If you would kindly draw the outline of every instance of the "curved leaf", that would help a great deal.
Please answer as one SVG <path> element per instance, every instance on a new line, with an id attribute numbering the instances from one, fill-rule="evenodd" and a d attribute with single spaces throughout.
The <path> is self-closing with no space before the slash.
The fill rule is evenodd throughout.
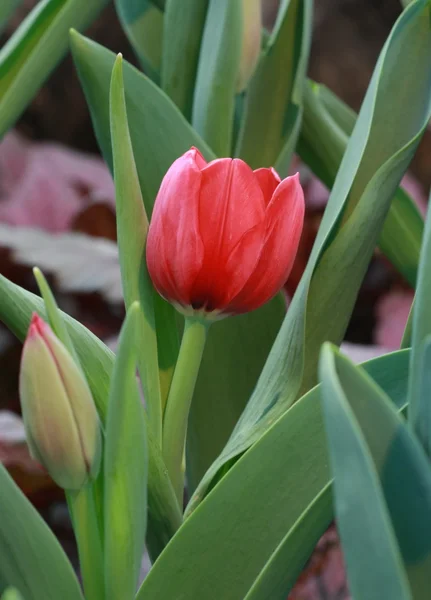
<path id="1" fill-rule="evenodd" d="M 285 563 L 283 573 L 278 575 L 281 587 L 292 585 L 332 516 L 327 509 L 328 496 L 324 493 L 331 481 L 324 428 L 320 406 L 320 388 L 316 387 L 304 396 L 279 419 L 241 458 L 209 493 L 199 506 L 183 524 L 154 565 L 137 594 L 137 600 L 150 600 L 162 598 L 177 598 L 179 589 L 183 598 L 204 598 L 208 600 L 236 600 L 244 598 L 270 560 L 275 557 L 277 564 L 277 549 L 286 556 L 294 556 L 291 563 Z M 364 363 L 364 367 L 388 394 L 398 409 L 404 408 L 406 398 L 409 351 L 405 350 Z M 313 527 L 309 527 L 308 519 L 313 519 Z"/>
<path id="2" fill-rule="evenodd" d="M 136 372 L 138 351 L 137 342 L 137 332 L 141 326 L 140 321 L 143 316 L 137 302 L 130 306 L 124 325 L 120 334 L 119 347 L 112 377 L 108 405 L 105 442 L 104 479 L 104 508 L 105 594 L 107 600 L 133 600 L 138 582 L 145 542 L 147 511 L 147 451 L 144 407 L 139 394 Z"/>
<path id="3" fill-rule="evenodd" d="M 298 145 L 298 151 L 302 159 L 325 184 L 328 188 L 332 187 L 350 136 L 356 122 L 356 114 L 324 86 L 308 82 L 304 96 L 304 113 L 303 124 Z M 394 195 L 378 241 L 381 250 L 404 277 L 414 288 L 416 281 L 422 235 L 424 226 L 422 217 L 415 203 L 402 188 L 398 188 Z"/>
<path id="4" fill-rule="evenodd" d="M 231 152 L 236 87 L 241 55 L 242 25 L 242 0 L 209 0 L 208 10 L 202 40 L 194 93 L 192 115 L 192 123 L 195 129 L 209 145 L 217 156 L 224 157 L 229 156 Z"/>
<path id="5" fill-rule="evenodd" d="M 160 78 L 164 21 L 164 17 L 160 3 L 152 0 L 115 0 L 117 13 L 124 30 L 142 65 L 146 73 L 153 81 L 158 82 Z"/>
<path id="6" fill-rule="evenodd" d="M 0 500 L 0 594 L 9 586 L 15 587 L 28 600 L 59 600 L 84 600 L 79 584 L 72 567 L 58 541 L 38 513 L 15 484 L 4 467 L 0 464 L 0 485 L 1 489 Z"/>
<path id="7" fill-rule="evenodd" d="M 246 91 L 243 117 L 235 154 L 243 159 L 253 168 L 275 166 L 282 176 L 286 176 L 291 157 L 297 140 L 302 114 L 302 99 L 311 41 L 312 3 L 308 0 L 284 0 L 281 4 L 274 29 L 266 45 L 255 73 Z"/>
<path id="8" fill-rule="evenodd" d="M 426 600 L 429 596 L 429 573 L 431 565 L 431 468 L 424 452 L 402 417 L 398 416 L 388 398 L 366 373 L 329 345 L 325 345 L 322 351 L 320 366 L 325 423 L 328 434 L 330 458 L 335 479 L 334 490 L 337 521 L 347 565 L 350 587 L 354 597 L 376 600 L 383 598 Z"/>
<path id="9" fill-rule="evenodd" d="M 68 32 L 71 27 L 83 29 L 93 21 L 108 0 L 42 0 L 28 15 L 0 51 L 0 137 L 11 127 L 68 49 Z"/>
<path id="10" fill-rule="evenodd" d="M 427 452 L 431 457 L 431 428 L 429 391 L 424 386 L 429 359 L 429 344 L 431 333 L 431 310 L 430 305 L 431 283 L 431 210 L 428 208 L 418 276 L 418 280 L 414 303 L 411 315 L 411 344 L 412 348 L 411 361 L 411 372 L 409 384 L 409 419 L 413 427 Z"/>
<path id="11" fill-rule="evenodd" d="M 194 90 L 203 32 L 209 0 L 184 0 L 180 3 L 176 0 L 167 0 L 164 20 L 162 69 L 161 78 L 161 87 L 177 106 L 189 121 L 191 117 Z"/>

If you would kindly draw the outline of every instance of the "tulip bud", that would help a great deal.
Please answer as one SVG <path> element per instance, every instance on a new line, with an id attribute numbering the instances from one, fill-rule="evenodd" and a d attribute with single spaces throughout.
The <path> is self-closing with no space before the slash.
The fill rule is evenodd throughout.
<path id="1" fill-rule="evenodd" d="M 157 196 L 148 233 L 146 251 L 148 270 L 156 290 L 186 315 L 215 319 L 231 314 L 239 314 L 254 310 L 272 298 L 282 287 L 290 274 L 301 237 L 304 215 L 304 198 L 298 175 L 288 177 L 282 181 L 273 168 L 262 168 L 254 171 L 241 159 L 222 158 L 207 163 L 197 149 L 193 148 L 173 163 L 164 178 Z"/>
<path id="2" fill-rule="evenodd" d="M 246 87 L 255 69 L 260 54 L 261 46 L 261 30 L 262 26 L 261 11 L 261 0 L 242 0 L 242 40 L 241 55 L 236 89 L 237 93 L 242 92 Z"/>
<path id="3" fill-rule="evenodd" d="M 37 314 L 33 315 L 23 350 L 19 382 L 21 403 L 28 444 L 32 456 L 43 465 L 56 483 L 61 487 L 67 489 L 80 489 L 89 479 L 96 476 L 100 465 L 101 447 L 101 435 L 99 419 L 87 382 L 65 346 L 60 342 L 51 329 Z"/>

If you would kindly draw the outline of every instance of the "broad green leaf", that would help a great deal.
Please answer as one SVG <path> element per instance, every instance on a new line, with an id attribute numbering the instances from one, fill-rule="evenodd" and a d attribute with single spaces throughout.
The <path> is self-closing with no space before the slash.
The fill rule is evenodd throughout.
<path id="1" fill-rule="evenodd" d="M 147 511 L 147 451 L 144 407 L 140 397 L 136 376 L 137 356 L 141 349 L 138 345 L 138 334 L 142 314 L 138 303 L 134 303 L 130 307 L 120 335 L 118 352 L 111 381 L 107 413 L 104 469 L 105 481 L 104 493 L 105 523 L 104 535 L 105 553 L 105 579 L 107 600 L 133 600 L 136 592 L 145 542 Z"/>
<path id="2" fill-rule="evenodd" d="M 112 74 L 110 94 L 110 119 L 116 195 L 117 235 L 118 242 L 123 291 L 127 311 L 133 303 L 138 302 L 142 309 L 142 319 L 134 320 L 138 330 L 138 365 L 149 415 L 149 422 L 155 440 L 161 445 L 162 425 L 162 408 L 158 364 L 153 295 L 154 291 L 148 272 L 145 259 L 145 246 L 148 229 L 148 220 L 144 206 L 129 133 L 124 93 L 121 55 L 115 62 Z"/>
<path id="3" fill-rule="evenodd" d="M 282 0 L 274 29 L 261 56 L 259 64 L 246 92 L 243 119 L 235 154 L 243 159 L 253 168 L 275 166 L 282 176 L 286 176 L 289 164 L 298 136 L 302 113 L 302 96 L 310 47 L 312 18 L 311 14 L 312 4 L 310 0 Z"/>
<path id="4" fill-rule="evenodd" d="M 324 86 L 308 82 L 304 96 L 304 111 L 303 124 L 298 146 L 299 153 L 303 160 L 328 187 L 332 188 L 339 167 L 356 120 L 356 114 Z M 415 287 L 423 229 L 423 219 L 415 203 L 402 188 L 398 188 L 394 195 L 378 241 L 380 249 L 413 287 Z"/>
<path id="5" fill-rule="evenodd" d="M 158 82 L 160 78 L 160 73 L 162 54 L 162 47 L 164 20 L 161 3 L 151 0 L 115 0 L 117 13 L 124 30 L 141 63 L 146 74 L 154 81 Z"/>
<path id="6" fill-rule="evenodd" d="M 250 314 L 237 316 L 217 322 L 210 328 L 189 417 L 189 424 L 187 442 L 187 478 L 189 493 L 194 490 L 207 470 L 223 449 L 240 417 L 249 398 L 252 393 L 264 364 L 281 325 L 285 312 L 285 300 L 280 293 L 271 302 Z"/>
<path id="7" fill-rule="evenodd" d="M 425 355 L 431 333 L 431 309 L 430 304 L 431 282 L 431 210 L 428 209 L 421 252 L 416 293 L 411 315 L 411 344 L 412 348 L 411 359 L 411 372 L 409 384 L 409 420 L 427 452 L 431 452 L 431 422 L 429 417 L 431 404 L 429 396 L 423 388 L 425 375 L 424 373 L 429 357 Z"/>
<path id="8" fill-rule="evenodd" d="M 311 554 L 323 530 L 328 526 L 332 516 L 326 509 L 328 500 L 325 491 L 331 481 L 324 428 L 320 406 L 320 388 L 316 387 L 304 396 L 279 419 L 240 459 L 210 492 L 199 506 L 184 523 L 154 565 L 140 589 L 136 600 L 149 600 L 164 598 L 177 598 L 179 589 L 184 598 L 204 598 L 208 600 L 236 600 L 244 598 L 282 543 L 286 557 L 289 552 L 288 536 L 292 536 L 290 546 L 291 561 L 283 564 L 283 573 L 277 575 L 291 586 Z M 401 351 L 365 363 L 364 367 L 388 394 L 398 409 L 404 408 L 406 397 L 409 351 Z M 314 520 L 312 527 L 306 522 L 307 518 Z"/>
<path id="9" fill-rule="evenodd" d="M 323 347 L 320 366 L 324 412 L 332 469 L 335 480 L 335 510 L 348 572 L 350 587 L 354 597 L 379 600 L 383 598 L 411 598 L 425 600 L 429 597 L 429 573 L 431 566 L 431 469 L 425 453 L 402 417 L 398 416 L 388 397 L 366 373 L 328 344 Z"/>
<path id="10" fill-rule="evenodd" d="M 161 87 L 177 106 L 189 121 L 191 117 L 194 89 L 202 37 L 209 0 L 184 0 L 180 3 L 176 0 L 167 0 L 164 19 L 163 48 L 161 79 Z"/>
<path id="11" fill-rule="evenodd" d="M 10 585 L 21 592 L 26 600 L 59 600 L 84 600 L 79 584 L 72 567 L 58 541 L 41 517 L 13 481 L 4 467 L 0 464 L 0 485 L 1 489 L 0 500 L 0 594 Z"/>
<path id="12" fill-rule="evenodd" d="M 244 600 L 286 600 L 290 590 L 295 583 L 299 572 L 303 569 L 304 558 L 310 551 L 310 539 L 312 544 L 319 532 L 323 533 L 333 514 L 331 484 L 329 483 L 300 517 L 280 543 L 267 562 L 247 594 Z M 286 565 L 290 566 L 286 570 Z"/>
<path id="13" fill-rule="evenodd" d="M 68 32 L 70 28 L 85 29 L 95 18 L 108 0 L 41 0 L 29 14 L 0 51 L 0 137 L 11 127 L 57 64 L 62 59 L 68 48 Z"/>
<path id="14" fill-rule="evenodd" d="M 20 4 L 23 0 L 2 0 L 0 7 L 0 34 L 2 34 L 4 29 L 6 26 L 9 19 L 12 15 L 15 10 Z"/>
<path id="15" fill-rule="evenodd" d="M 242 46 L 242 0 L 210 0 L 203 34 L 194 92 L 192 116 L 192 123 L 196 130 L 209 145 L 217 156 L 224 157 L 231 155 L 232 136 L 236 89 Z"/>
<path id="16" fill-rule="evenodd" d="M 431 71 L 428 64 L 431 51 L 431 31 L 430 4 L 428 0 L 418 0 L 407 8 L 395 25 L 382 51 L 342 162 L 307 266 L 270 354 L 254 391 L 229 441 L 221 454 L 206 473 L 190 505 L 190 510 L 197 504 L 219 469 L 233 461 L 262 435 L 273 422 L 301 395 L 315 384 L 319 349 L 324 340 L 339 344 L 342 340 L 360 287 L 393 196 L 405 172 L 431 116 Z M 406 47 L 410 48 L 408 53 L 401 51 Z M 404 83 L 400 91 L 399 83 L 401 79 Z"/>
<path id="17" fill-rule="evenodd" d="M 100 524 L 102 520 L 99 516 L 97 503 L 98 491 L 103 485 L 103 476 L 100 472 L 97 480 L 88 484 L 78 491 L 66 491 L 66 496 L 74 528 L 75 537 L 77 541 L 80 565 L 85 592 L 88 597 L 104 596 L 103 559 Z M 38 268 L 34 268 L 33 272 L 43 299 L 50 324 L 54 332 L 70 353 L 78 366 L 82 369 L 77 353 L 70 337 L 68 329 L 51 290 L 43 274 Z"/>
<path id="18" fill-rule="evenodd" d="M 181 524 L 181 515 L 158 446 L 148 431 L 148 517 L 147 540 L 150 553 L 153 558 L 158 555 Z M 95 335 L 74 319 L 63 313 L 70 334 L 91 389 L 102 422 L 106 421 L 107 400 L 109 391 L 109 384 L 114 362 L 114 354 Z M 30 321 L 32 312 L 36 311 L 46 320 L 46 314 L 43 302 L 40 298 L 12 283 L 0 275 L 0 319 L 21 341 L 25 338 Z"/>
<path id="19" fill-rule="evenodd" d="M 254 387 L 285 314 L 285 306 L 279 296 L 266 306 L 247 315 L 240 316 L 217 323 L 210 332 L 205 351 L 194 398 L 188 435 L 190 476 L 189 481 L 193 488 L 209 465 L 222 449 L 246 403 Z M 199 148 L 208 160 L 216 158 L 168 97 L 142 74 L 125 62 L 124 67 L 124 81 L 127 113 L 134 155 L 147 214 L 151 214 L 154 201 L 162 179 L 172 162 L 193 145 Z M 95 131 L 104 157 L 108 165 L 112 167 L 112 157 L 109 122 L 109 86 L 115 55 L 97 44 L 75 33 L 72 37 L 72 51 L 91 112 Z M 166 397 L 178 350 L 178 340 L 174 323 L 177 319 L 174 309 L 157 295 L 155 305 L 157 335 L 163 397 Z M 215 418 L 220 428 L 215 427 Z"/>

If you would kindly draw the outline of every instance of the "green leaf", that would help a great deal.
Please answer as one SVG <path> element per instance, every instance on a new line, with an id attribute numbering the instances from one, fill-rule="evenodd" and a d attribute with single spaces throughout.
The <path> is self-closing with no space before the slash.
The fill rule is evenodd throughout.
<path id="1" fill-rule="evenodd" d="M 153 80 L 158 82 L 160 78 L 160 74 L 162 55 L 162 47 L 164 20 L 161 3 L 151 0 L 115 0 L 117 13 L 124 30 L 142 65 L 147 75 Z"/>
<path id="2" fill-rule="evenodd" d="M 0 137 L 11 127 L 57 64 L 62 59 L 68 48 L 68 32 L 71 27 L 83 29 L 93 21 L 108 0 L 42 0 L 29 14 L 0 51 Z"/>
<path id="3" fill-rule="evenodd" d="M 430 403 L 429 395 L 424 387 L 425 373 L 429 359 L 429 337 L 431 333 L 431 310 L 430 306 L 431 280 L 431 210 L 428 208 L 420 260 L 416 293 L 411 315 L 411 344 L 412 348 L 411 371 L 409 386 L 409 420 L 420 440 L 427 452 L 431 457 L 431 438 Z"/>
<path id="4" fill-rule="evenodd" d="M 79 584 L 72 567 L 58 541 L 40 516 L 13 481 L 4 467 L 0 464 L 0 485 L 1 489 L 0 500 L 0 594 L 10 585 L 18 589 L 27 600 L 59 600 L 84 600 Z"/>
<path id="5" fill-rule="evenodd" d="M 195 506 L 219 470 L 249 448 L 296 399 L 315 384 L 319 349 L 324 340 L 338 344 L 342 341 L 361 283 L 366 271 L 394 193 L 414 153 L 431 116 L 431 71 L 428 64 L 431 51 L 430 3 L 426 0 L 418 0 L 409 6 L 396 23 L 382 51 L 336 179 L 308 264 L 256 387 L 227 445 L 205 475 L 190 506 Z M 401 93 L 399 87 L 400 79 L 404 82 Z M 406 47 L 410 48 L 408 53 L 401 51 Z"/>
<path id="6" fill-rule="evenodd" d="M 139 349 L 138 363 L 144 394 L 148 408 L 150 425 L 155 441 L 161 445 L 162 427 L 162 407 L 159 376 L 153 295 L 154 289 L 147 270 L 145 256 L 145 246 L 148 229 L 148 220 L 143 202 L 129 131 L 124 94 L 122 66 L 122 57 L 118 56 L 112 74 L 110 94 L 110 119 L 116 195 L 117 235 L 118 242 L 123 291 L 127 311 L 133 303 L 138 302 L 142 310 L 142 319 L 136 320 Z"/>
<path id="7" fill-rule="evenodd" d="M 327 524 L 333 518 L 331 484 L 328 484 L 298 519 L 289 532 L 280 543 L 267 562 L 247 594 L 244 600 L 285 600 L 290 590 L 296 582 L 298 576 L 304 565 L 304 558 L 310 551 L 310 543 L 313 543 L 319 533 L 324 533 Z M 286 565 L 290 566 L 286 570 Z"/>
<path id="8" fill-rule="evenodd" d="M 118 353 L 112 376 L 107 416 L 104 471 L 105 479 L 104 497 L 105 517 L 105 579 L 107 600 L 132 600 L 135 596 L 145 543 L 147 511 L 147 451 L 144 408 L 140 398 L 136 376 L 138 345 L 138 337 L 135 333 L 139 330 L 141 317 L 139 303 L 134 303 L 130 307 L 120 335 Z"/>
<path id="9" fill-rule="evenodd" d="M 148 546 L 152 557 L 156 558 L 180 525 L 182 518 L 158 446 L 148 431 L 149 462 L 148 469 Z M 107 400 L 109 391 L 109 384 L 114 362 L 114 354 L 99 339 L 81 324 L 69 316 L 63 313 L 70 334 L 91 389 L 102 422 L 106 421 Z M 21 341 L 25 338 L 30 321 L 32 312 L 36 311 L 46 320 L 46 314 L 42 300 L 33 294 L 22 289 L 0 275 L 0 319 Z"/>
<path id="10" fill-rule="evenodd" d="M 220 322 L 210 332 L 193 402 L 188 433 L 189 482 L 192 489 L 226 442 L 254 387 L 285 314 L 285 304 L 280 296 L 264 307 L 252 313 Z M 162 179 L 172 162 L 193 145 L 199 148 L 208 160 L 216 158 L 166 95 L 143 75 L 125 61 L 124 66 L 124 81 L 127 113 L 133 150 L 146 211 L 149 216 Z M 112 157 L 109 120 L 109 84 L 116 55 L 76 33 L 72 37 L 72 51 L 91 112 L 95 131 L 105 160 L 112 167 Z M 162 398 L 166 398 L 178 350 L 175 310 L 157 295 L 155 304 L 157 339 L 161 374 Z M 215 427 L 215 418 L 220 428 Z"/>
<path id="11" fill-rule="evenodd" d="M 286 176 L 291 157 L 298 137 L 302 113 L 302 98 L 311 40 L 312 4 L 309 0 L 284 0 L 280 7 L 275 26 L 253 77 L 246 92 L 244 115 L 235 154 L 243 159 L 253 168 L 275 166 L 282 176 Z"/>
<path id="12" fill-rule="evenodd" d="M 398 416 L 386 395 L 363 370 L 328 344 L 322 350 L 320 366 L 324 412 L 332 469 L 335 479 L 335 502 L 337 522 L 347 566 L 350 588 L 354 597 L 376 600 L 387 598 L 426 600 L 429 596 L 429 571 L 431 567 L 431 469 L 425 454 L 402 417 Z"/>
<path id="13" fill-rule="evenodd" d="M 324 86 L 308 82 L 304 96 L 304 113 L 303 124 L 298 146 L 300 156 L 319 178 L 330 188 L 332 187 L 350 136 L 356 122 L 356 114 Z M 415 286 L 423 228 L 423 219 L 415 203 L 402 188 L 398 188 L 393 198 L 378 241 L 380 249 L 413 287 Z"/>
<path id="14" fill-rule="evenodd" d="M 176 0 L 167 0 L 164 21 L 162 67 L 161 78 L 161 87 L 177 106 L 189 121 L 191 117 L 194 89 L 202 37 L 209 0 L 184 0 L 180 3 Z"/>
<path id="15" fill-rule="evenodd" d="M 237 80 L 241 55 L 242 41 L 242 0 L 209 0 L 209 4 L 202 41 L 193 100 L 192 123 L 196 130 L 209 145 L 217 156 L 224 157 L 231 155 L 233 123 Z"/>
<path id="16" fill-rule="evenodd" d="M 55 334 L 67 349 L 74 359 L 77 365 L 81 366 L 66 325 L 64 321 L 53 294 L 43 274 L 39 268 L 35 266 L 33 273 L 37 283 L 44 302 L 50 325 Z"/>
<path id="17" fill-rule="evenodd" d="M 189 417 L 187 444 L 187 478 L 189 494 L 194 490 L 207 470 L 223 449 L 240 417 L 255 386 L 280 327 L 285 313 L 285 299 L 281 293 L 269 303 L 254 312 L 219 321 L 210 328 Z"/>
<path id="18" fill-rule="evenodd" d="M 184 523 L 154 565 L 140 589 L 136 600 L 148 600 L 177 597 L 179 589 L 184 598 L 204 598 L 208 600 L 234 600 L 244 598 L 282 543 L 288 556 L 288 536 L 292 536 L 290 546 L 292 561 L 282 564 L 283 573 L 277 575 L 292 585 L 311 554 L 323 530 L 328 526 L 332 516 L 326 508 L 328 500 L 325 491 L 331 481 L 324 428 L 320 406 L 320 388 L 316 387 L 304 396 L 279 419 L 241 458 L 211 491 L 199 506 Z M 409 351 L 401 351 L 365 363 L 364 367 L 389 395 L 398 409 L 405 407 L 408 369 Z M 305 521 L 300 525 L 302 518 L 313 520 L 313 527 Z"/>

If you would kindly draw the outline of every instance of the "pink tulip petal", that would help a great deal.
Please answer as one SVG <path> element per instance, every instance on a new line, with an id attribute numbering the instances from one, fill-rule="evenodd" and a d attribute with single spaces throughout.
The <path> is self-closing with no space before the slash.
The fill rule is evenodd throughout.
<path id="1" fill-rule="evenodd" d="M 265 205 L 268 205 L 276 189 L 281 182 L 281 180 L 277 172 L 272 168 L 261 168 L 254 171 L 254 173 L 258 181 L 264 196 Z"/>
<path id="2" fill-rule="evenodd" d="M 190 151 L 173 163 L 162 182 L 156 201 L 147 239 L 147 263 L 150 274 L 155 284 L 168 299 L 175 299 L 185 304 L 190 304 L 190 288 L 201 268 L 203 257 L 203 248 L 199 232 L 198 209 L 198 203 L 201 186 L 201 173 L 197 167 L 195 161 L 194 152 Z"/>
<path id="3" fill-rule="evenodd" d="M 230 303 L 229 308 L 237 312 L 244 312 L 255 309 L 266 302 L 279 291 L 287 279 L 294 262 L 302 231 L 304 215 L 304 197 L 298 175 L 284 179 L 277 189 L 267 209 L 265 221 L 266 225 L 266 235 L 260 258 L 254 271 L 239 294 Z"/>

